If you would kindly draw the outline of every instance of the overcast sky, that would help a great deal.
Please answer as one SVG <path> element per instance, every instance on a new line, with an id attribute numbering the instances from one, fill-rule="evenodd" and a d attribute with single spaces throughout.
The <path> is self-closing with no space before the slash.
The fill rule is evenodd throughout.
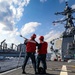
<path id="1" fill-rule="evenodd" d="M 71 6 L 74 10 L 75 6 L 75 0 L 0 0 L 0 42 L 4 40 L 5 39 L 6 39 L 6 43 L 11 43 L 9 44 L 13 43 L 17 45 L 21 43 L 23 43 L 24 39 L 19 36 L 21 33 L 24 37 L 29 38 L 30 38 L 30 37 L 34 32 L 37 36 L 36 40 L 38 41 L 39 36 L 42 35 L 44 36 L 46 41 L 49 42 L 53 39 L 59 37 L 61 33 L 65 30 L 64 25 L 60 24 L 56 24 L 55 26 L 51 23 L 55 20 L 59 20 L 63 18 L 63 16 L 61 15 L 57 16 L 53 14 L 56 12 L 60 12 L 64 10 L 65 6 L 65 1 L 68 1 L 70 7 Z"/>

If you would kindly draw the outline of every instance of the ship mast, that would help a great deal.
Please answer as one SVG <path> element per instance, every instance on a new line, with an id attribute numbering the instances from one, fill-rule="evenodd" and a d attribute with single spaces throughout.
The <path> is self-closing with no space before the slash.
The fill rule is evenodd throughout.
<path id="1" fill-rule="evenodd" d="M 60 15 L 58 14 L 66 16 L 65 17 L 65 19 L 56 21 L 53 21 L 53 23 L 65 23 L 63 22 L 67 23 L 65 25 L 65 32 L 66 32 L 70 33 L 73 29 L 75 32 L 75 28 L 73 20 L 75 20 L 75 19 L 72 15 L 75 11 L 75 9 L 72 9 L 72 8 L 68 6 L 68 2 L 65 2 L 66 6 L 63 12 L 56 12 L 55 15 Z"/>

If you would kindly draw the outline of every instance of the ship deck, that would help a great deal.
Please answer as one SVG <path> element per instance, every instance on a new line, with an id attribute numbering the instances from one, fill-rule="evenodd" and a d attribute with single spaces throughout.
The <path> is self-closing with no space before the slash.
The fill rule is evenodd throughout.
<path id="1" fill-rule="evenodd" d="M 75 75 L 75 64 L 70 64 L 66 62 L 59 62 L 47 61 L 47 74 L 45 75 Z M 17 68 L 14 69 L 6 72 L 0 73 L 0 75 L 35 75 L 34 72 L 34 68 L 33 70 L 32 64 L 28 65 L 26 67 L 26 73 L 28 74 L 22 74 L 22 68 L 21 67 Z M 63 68 L 64 65 L 66 68 Z M 40 75 L 39 73 L 38 75 Z"/>

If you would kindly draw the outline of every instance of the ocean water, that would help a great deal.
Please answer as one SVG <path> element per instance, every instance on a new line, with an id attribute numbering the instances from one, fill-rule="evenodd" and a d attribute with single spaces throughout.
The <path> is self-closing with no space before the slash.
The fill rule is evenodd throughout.
<path id="1" fill-rule="evenodd" d="M 7 59 L 0 60 L 0 72 L 3 72 L 17 67 L 22 66 L 23 62 L 24 62 L 24 58 L 20 58 L 14 57 L 16 58 L 12 57 L 9 57 L 11 58 L 5 58 Z"/>
<path id="2" fill-rule="evenodd" d="M 24 59 L 24 57 L 19 57 L 21 58 L 15 57 L 8 57 L 4 59 L 1 59 L 0 62 L 0 73 L 11 69 L 16 68 L 23 65 Z M 47 55 L 47 59 L 45 60 L 50 60 L 51 55 L 49 55 L 51 54 Z M 31 61 L 30 58 L 27 64 L 31 64 Z M 36 56 L 37 58 L 37 55 Z"/>

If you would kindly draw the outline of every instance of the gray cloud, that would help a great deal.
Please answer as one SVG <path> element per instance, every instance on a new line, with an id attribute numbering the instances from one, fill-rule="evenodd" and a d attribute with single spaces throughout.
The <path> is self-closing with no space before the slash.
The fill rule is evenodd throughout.
<path id="1" fill-rule="evenodd" d="M 6 28 L 2 28 L 5 30 L 13 30 L 12 27 L 13 29 L 11 21 L 12 11 L 9 9 L 10 5 L 6 2 L 1 2 L 0 5 L 0 22 L 4 24 L 5 26 L 6 24 Z"/>
<path id="2" fill-rule="evenodd" d="M 75 4 L 71 6 L 73 10 L 74 9 L 75 9 Z"/>
<path id="3" fill-rule="evenodd" d="M 6 26 L 1 29 L 7 31 L 12 31 L 13 30 L 15 26 L 14 25 L 19 21 L 23 14 L 24 9 L 25 8 L 23 7 L 28 5 L 30 0 L 0 0 L 0 23 L 1 23 Z"/>

